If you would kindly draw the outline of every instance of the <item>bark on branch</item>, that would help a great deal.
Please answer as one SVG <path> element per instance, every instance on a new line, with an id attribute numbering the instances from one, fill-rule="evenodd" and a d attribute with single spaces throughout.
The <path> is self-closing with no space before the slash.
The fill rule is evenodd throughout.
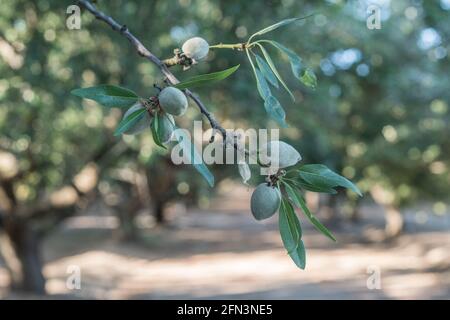
<path id="1" fill-rule="evenodd" d="M 179 81 L 168 68 L 166 64 L 145 47 L 139 39 L 130 32 L 126 25 L 122 25 L 112 18 L 96 8 L 97 7 L 87 0 L 78 0 L 79 5 L 87 10 L 98 19 L 109 25 L 113 30 L 118 32 L 126 38 L 128 39 L 132 46 L 136 49 L 137 53 L 157 66 L 170 84 L 174 85 L 180 82 Z M 194 93 L 185 88 L 184 93 L 190 98 L 191 98 L 198 107 L 200 111 L 208 120 L 212 128 L 220 132 L 225 142 L 226 139 L 226 131 L 216 120 L 212 113 L 210 113 L 206 107 L 198 97 Z"/>

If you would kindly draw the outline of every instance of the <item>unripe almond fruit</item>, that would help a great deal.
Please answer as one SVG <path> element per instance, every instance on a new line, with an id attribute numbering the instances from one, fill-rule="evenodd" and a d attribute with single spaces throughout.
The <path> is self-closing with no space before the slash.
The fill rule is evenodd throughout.
<path id="1" fill-rule="evenodd" d="M 160 92 L 158 97 L 160 106 L 165 112 L 176 116 L 180 116 L 184 114 L 188 106 L 188 102 L 186 97 L 182 91 L 174 87 L 166 87 Z"/>
<path id="2" fill-rule="evenodd" d="M 137 134 L 141 132 L 150 128 L 151 118 L 147 111 L 143 118 L 139 120 L 136 124 L 127 130 L 124 134 L 131 135 Z M 126 118 L 134 112 L 144 108 L 140 103 L 136 103 L 126 111 L 123 117 L 124 120 Z"/>
<path id="3" fill-rule="evenodd" d="M 280 206 L 281 200 L 281 195 L 278 189 L 272 186 L 267 185 L 267 183 L 262 183 L 256 187 L 251 197 L 251 211 L 256 220 L 261 220 L 266 219 L 270 217 L 276 213 Z"/>
<path id="4" fill-rule="evenodd" d="M 193 37 L 195 38 L 191 38 L 184 42 L 182 46 L 182 50 L 183 52 L 187 57 L 195 60 L 198 61 L 206 57 L 209 51 L 209 45 L 207 41 L 200 37 Z"/>
<path id="5" fill-rule="evenodd" d="M 268 142 L 266 146 L 262 147 L 260 150 L 260 158 L 263 164 L 270 164 L 271 167 L 280 168 L 284 168 L 292 166 L 298 163 L 302 158 L 298 151 L 290 145 L 282 141 L 275 140 Z"/>

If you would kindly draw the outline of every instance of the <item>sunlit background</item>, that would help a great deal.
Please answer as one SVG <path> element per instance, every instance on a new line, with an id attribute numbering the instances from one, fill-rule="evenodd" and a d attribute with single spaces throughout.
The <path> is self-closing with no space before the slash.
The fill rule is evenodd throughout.
<path id="1" fill-rule="evenodd" d="M 172 165 L 170 153 L 154 145 L 150 131 L 137 136 L 113 137 L 113 132 L 123 113 L 118 109 L 106 109 L 96 103 L 69 95 L 72 89 L 102 84 L 122 85 L 147 98 L 157 93 L 153 85 L 164 80 L 155 66 L 137 55 L 126 39 L 83 10 L 81 30 L 68 30 L 66 8 L 75 1 L 25 0 L 1 0 L 0 21 L 0 298 L 81 298 L 85 299 L 180 298 L 365 299 L 450 298 L 450 219 L 449 210 L 450 170 L 449 110 L 450 94 L 450 1 L 338 1 L 229 1 L 184 0 L 174 1 L 96 1 L 97 7 L 123 23 L 158 57 L 167 58 L 191 36 L 202 36 L 211 44 L 244 42 L 255 31 L 286 18 L 316 14 L 311 17 L 266 35 L 295 51 L 319 78 L 317 90 L 308 89 L 291 76 L 289 62 L 275 51 L 269 52 L 296 97 L 296 104 L 281 90 L 276 94 L 286 111 L 289 127 L 280 131 L 281 139 L 297 147 L 306 163 L 323 163 L 356 183 L 364 193 L 363 199 L 342 190 L 335 196 L 307 194 L 308 204 L 339 240 L 332 244 L 302 219 L 307 256 L 306 271 L 297 269 L 282 247 L 276 217 L 260 223 L 253 219 L 248 206 L 252 187 L 263 181 L 255 166 L 249 186 L 242 184 L 236 165 L 210 166 L 218 184 L 212 190 L 192 167 Z M 176 66 L 173 71 L 181 79 L 242 64 L 238 72 L 227 80 L 195 90 L 225 128 L 276 128 L 277 124 L 269 120 L 256 88 L 253 73 L 244 53 L 231 50 L 213 50 L 205 61 L 184 72 Z M 371 3 L 380 9 L 381 29 L 368 29 L 366 22 Z M 192 121 L 202 118 L 193 104 L 183 118 L 177 119 L 179 125 L 192 130 Z"/>

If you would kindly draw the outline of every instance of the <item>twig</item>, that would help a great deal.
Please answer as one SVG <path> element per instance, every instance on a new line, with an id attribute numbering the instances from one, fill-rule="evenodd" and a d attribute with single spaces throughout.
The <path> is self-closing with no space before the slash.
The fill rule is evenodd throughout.
<path id="1" fill-rule="evenodd" d="M 162 61 L 147 49 L 138 38 L 137 38 L 130 32 L 126 26 L 119 23 L 111 17 L 100 11 L 88 0 L 78 0 L 78 4 L 86 9 L 99 20 L 103 21 L 110 26 L 113 30 L 118 32 L 128 39 L 139 55 L 145 58 L 157 66 L 165 77 L 167 78 L 168 82 L 172 85 L 179 83 L 179 81 L 168 68 L 163 61 Z M 208 120 L 212 128 L 219 131 L 223 137 L 224 141 L 226 140 L 226 131 L 215 119 L 198 97 L 188 89 L 184 89 L 184 93 L 193 100 L 200 110 L 200 111 Z"/>

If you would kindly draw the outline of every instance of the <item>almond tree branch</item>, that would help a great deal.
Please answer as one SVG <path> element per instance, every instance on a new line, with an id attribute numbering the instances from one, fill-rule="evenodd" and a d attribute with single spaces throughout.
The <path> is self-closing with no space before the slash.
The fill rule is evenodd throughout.
<path id="1" fill-rule="evenodd" d="M 165 63 L 148 50 L 139 39 L 134 36 L 128 29 L 126 25 L 122 25 L 112 18 L 96 8 L 89 0 L 78 0 L 78 4 L 87 10 L 98 19 L 109 25 L 113 30 L 118 32 L 129 40 L 131 44 L 135 48 L 139 55 L 145 58 L 157 66 L 165 77 L 167 78 L 168 82 L 172 85 L 179 83 L 179 81 L 168 68 Z M 212 128 L 220 132 L 225 142 L 226 139 L 226 131 L 216 120 L 212 113 L 211 114 L 199 98 L 194 93 L 185 88 L 184 93 L 193 100 L 200 110 L 200 111 L 208 120 Z"/>

